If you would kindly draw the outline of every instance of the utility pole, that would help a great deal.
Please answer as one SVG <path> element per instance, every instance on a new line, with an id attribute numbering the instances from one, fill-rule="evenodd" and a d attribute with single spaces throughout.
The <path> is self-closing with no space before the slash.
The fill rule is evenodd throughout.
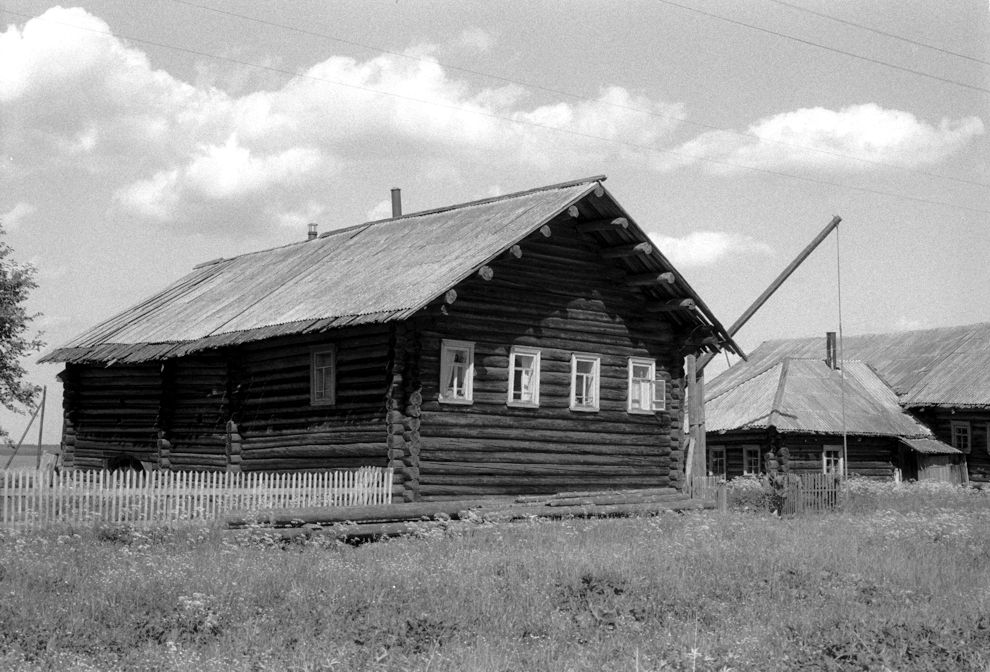
<path id="1" fill-rule="evenodd" d="M 714 353 L 706 353 L 696 358 L 692 355 L 687 356 L 690 435 L 687 452 L 685 481 L 690 484 L 690 477 L 706 473 L 706 451 L 704 405 L 704 369 L 714 357 Z M 842 220 L 837 214 L 778 276 L 727 330 L 727 334 L 731 339 L 767 301 L 798 267 L 839 224 Z"/>

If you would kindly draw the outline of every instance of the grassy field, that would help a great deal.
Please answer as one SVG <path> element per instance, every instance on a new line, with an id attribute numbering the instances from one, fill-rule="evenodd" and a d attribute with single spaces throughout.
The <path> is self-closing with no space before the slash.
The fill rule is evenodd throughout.
<path id="1" fill-rule="evenodd" d="M 971 489 L 862 485 L 847 512 L 788 520 L 754 512 L 669 514 L 648 518 L 456 525 L 419 536 L 354 547 L 332 543 L 278 544 L 256 529 L 232 537 L 212 527 L 140 532 L 125 528 L 0 535 L 0 669 L 49 670 L 724 670 L 990 670 L 990 496 Z"/>
<path id="2" fill-rule="evenodd" d="M 12 449 L 6 446 L 0 446 L 0 469 L 3 469 L 12 455 L 14 455 L 13 460 L 9 469 L 34 468 L 37 463 L 38 447 L 37 443 L 32 445 L 22 445 L 15 455 L 12 450 Z M 59 453 L 60 448 L 57 444 L 53 445 L 42 444 L 41 450 L 54 453 Z"/>

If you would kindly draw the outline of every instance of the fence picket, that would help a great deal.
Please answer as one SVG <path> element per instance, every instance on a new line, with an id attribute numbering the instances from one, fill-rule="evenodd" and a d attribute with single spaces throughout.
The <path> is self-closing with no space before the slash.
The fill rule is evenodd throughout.
<path id="1" fill-rule="evenodd" d="M 185 520 L 214 520 L 232 510 L 322 506 L 391 504 L 392 468 L 363 468 L 356 471 L 282 474 L 255 472 L 229 473 L 207 472 L 59 472 L 28 470 L 0 470 L 0 525 L 33 528 L 64 524 L 112 523 L 121 524 L 170 524 Z"/>

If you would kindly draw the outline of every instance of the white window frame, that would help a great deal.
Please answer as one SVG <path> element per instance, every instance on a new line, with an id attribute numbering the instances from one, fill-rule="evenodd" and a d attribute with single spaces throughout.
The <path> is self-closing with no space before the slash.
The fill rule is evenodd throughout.
<path id="1" fill-rule="evenodd" d="M 965 454 L 970 454 L 972 450 L 972 441 L 973 435 L 970 421 L 958 421 L 954 420 L 950 422 L 950 444 Z M 960 445 L 957 442 L 957 430 L 965 430 L 965 445 Z"/>
<path id="2" fill-rule="evenodd" d="M 540 387 L 541 351 L 536 348 L 521 346 L 512 346 L 510 350 L 508 373 L 507 405 L 514 407 L 535 408 L 540 406 Z M 516 391 L 515 386 L 515 374 L 517 370 L 517 359 L 520 355 L 533 358 L 532 398 L 528 399 L 514 399 Z"/>
<path id="3" fill-rule="evenodd" d="M 468 405 L 473 404 L 474 350 L 475 345 L 473 342 L 447 339 L 442 339 L 441 344 L 440 375 L 438 400 L 442 403 Z M 449 379 L 454 365 L 453 359 L 456 352 L 467 352 L 466 368 L 464 378 L 464 389 L 461 395 L 448 396 L 445 392 L 446 383 Z"/>
<path id="4" fill-rule="evenodd" d="M 658 411 L 666 411 L 666 381 L 662 379 L 657 379 L 657 370 L 656 361 L 648 358 L 630 357 L 628 361 L 627 372 L 627 412 L 634 414 L 652 414 Z M 650 393 L 650 408 L 638 408 L 633 406 L 633 392 L 636 381 L 643 381 L 647 378 L 634 378 L 634 367 L 649 367 Z"/>
<path id="5" fill-rule="evenodd" d="M 762 470 L 762 457 L 760 453 L 760 446 L 756 445 L 744 445 L 742 448 L 742 471 L 744 476 L 759 476 Z M 749 469 L 750 462 L 755 454 L 756 470 Z"/>
<path id="6" fill-rule="evenodd" d="M 719 477 L 725 479 L 727 476 L 727 451 L 724 445 L 709 446 L 708 455 L 708 463 L 707 468 L 709 476 Z M 716 465 L 716 458 L 721 462 L 721 470 L 716 472 L 714 468 Z"/>
<path id="7" fill-rule="evenodd" d="M 601 356 L 589 353 L 571 353 L 571 369 L 570 402 L 569 406 L 570 410 L 580 412 L 598 412 L 600 408 L 601 366 Z M 578 374 L 577 370 L 578 362 L 590 362 L 594 365 L 592 369 L 593 383 L 593 404 L 579 404 L 577 400 L 577 384 Z"/>
<path id="8" fill-rule="evenodd" d="M 337 361 L 336 357 L 337 350 L 335 345 L 312 347 L 310 355 L 310 388 L 311 406 L 333 406 L 336 402 Z M 321 376 L 320 372 L 324 372 L 329 367 L 329 390 L 326 390 L 328 381 L 324 380 L 324 392 L 320 394 L 318 382 Z M 325 355 L 330 355 L 330 366 L 317 367 L 318 358 Z M 321 374 L 325 377 L 325 373 Z"/>
<path id="9" fill-rule="evenodd" d="M 844 475 L 844 459 L 842 453 L 842 445 L 824 445 L 822 449 L 822 473 L 827 474 L 831 473 L 840 476 Z M 830 462 L 834 465 L 834 469 L 829 472 L 829 466 Z"/>

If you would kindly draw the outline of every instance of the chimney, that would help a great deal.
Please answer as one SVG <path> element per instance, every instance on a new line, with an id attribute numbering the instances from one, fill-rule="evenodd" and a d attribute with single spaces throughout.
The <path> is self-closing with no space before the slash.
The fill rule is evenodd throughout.
<path id="1" fill-rule="evenodd" d="M 826 332 L 826 354 L 825 363 L 829 368 L 834 370 L 838 368 L 838 362 L 836 348 L 836 332 Z"/>
<path id="2" fill-rule="evenodd" d="M 318 223 L 308 223 L 307 241 L 313 240 L 318 237 L 317 231 Z"/>
<path id="3" fill-rule="evenodd" d="M 401 189 L 397 188 L 392 188 L 391 191 L 392 217 L 395 218 L 402 216 L 401 195 Z"/>

